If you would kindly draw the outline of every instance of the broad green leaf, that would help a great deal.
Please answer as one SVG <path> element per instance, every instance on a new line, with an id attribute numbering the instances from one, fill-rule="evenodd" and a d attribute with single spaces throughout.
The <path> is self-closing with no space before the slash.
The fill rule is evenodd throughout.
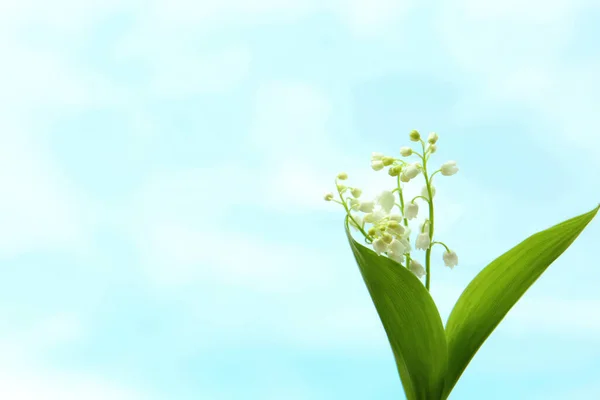
<path id="1" fill-rule="evenodd" d="M 593 218 L 598 210 L 599 206 L 590 212 L 568 220 L 531 236 L 492 262 L 477 275 L 460 296 L 449 317 L 446 329 L 448 348 L 448 370 L 443 398 L 446 398 L 475 354 L 486 339 L 531 285 L 535 282 L 551 263 L 565 251 Z"/>
<path id="2" fill-rule="evenodd" d="M 373 251 L 356 242 L 346 227 L 349 241 L 363 278 L 383 325 L 392 348 L 403 386 L 408 400 L 439 400 L 442 394 L 447 366 L 447 344 L 442 321 L 433 300 L 420 280 L 405 267 L 386 257 L 378 255 Z"/>

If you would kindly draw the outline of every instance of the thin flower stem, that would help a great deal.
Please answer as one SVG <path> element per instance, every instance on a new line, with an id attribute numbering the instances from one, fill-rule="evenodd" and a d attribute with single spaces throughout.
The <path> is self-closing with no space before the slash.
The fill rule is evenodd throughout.
<path id="1" fill-rule="evenodd" d="M 403 194 L 401 186 L 400 173 L 397 178 L 397 189 L 399 197 L 400 203 L 401 213 L 404 218 L 403 219 L 404 224 L 408 229 L 408 221 L 406 217 L 404 215 L 404 210 L 405 208 L 404 203 Z M 410 253 L 406 253 L 406 267 L 409 268 L 411 259 L 410 257 Z"/>
<path id="2" fill-rule="evenodd" d="M 429 234 L 430 242 L 434 242 L 433 241 L 434 227 L 434 214 L 433 199 L 431 185 L 430 180 L 428 176 L 427 169 L 427 163 L 428 157 L 425 157 L 423 164 L 423 172 L 425 179 L 429 199 L 428 203 L 429 207 Z M 426 288 L 429 292 L 430 289 L 431 275 L 431 243 L 426 252 Z M 421 141 L 423 152 L 425 155 L 425 144 L 422 139 Z"/>
<path id="3" fill-rule="evenodd" d="M 424 156 L 415 151 L 413 151 L 412 154 L 418 156 L 422 161 L 426 161 L 424 159 Z M 423 151 L 425 155 L 425 150 L 423 150 Z"/>
<path id="4" fill-rule="evenodd" d="M 450 252 L 450 249 L 449 248 L 445 243 L 436 241 L 434 242 L 431 243 L 432 248 L 434 246 L 432 245 L 439 244 L 445 247 L 446 251 L 449 252 Z"/>
<path id="5" fill-rule="evenodd" d="M 429 203 L 429 199 L 423 196 L 415 196 L 411 201 L 411 203 L 414 203 L 414 199 L 415 200 L 419 198 L 423 199 L 424 200 L 428 203 Z"/>

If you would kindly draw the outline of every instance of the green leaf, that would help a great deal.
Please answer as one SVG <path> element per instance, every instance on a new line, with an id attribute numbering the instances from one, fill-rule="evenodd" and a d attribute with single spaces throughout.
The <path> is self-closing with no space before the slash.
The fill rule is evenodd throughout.
<path id="1" fill-rule="evenodd" d="M 441 398 L 447 366 L 447 346 L 443 323 L 433 300 L 421 281 L 411 272 L 403 266 L 388 258 L 377 254 L 354 240 L 346 226 L 346 232 L 353 252 L 364 280 L 383 325 L 392 348 L 403 386 L 408 400 L 437 400 Z"/>
<path id="2" fill-rule="evenodd" d="M 559 257 L 572 243 L 596 214 L 600 205 L 590 212 L 568 220 L 531 236 L 495 260 L 480 272 L 467 287 L 458 300 L 449 317 L 446 330 L 449 360 L 444 397 L 446 398 L 475 354 L 486 339 L 514 305 L 555 259 Z"/>

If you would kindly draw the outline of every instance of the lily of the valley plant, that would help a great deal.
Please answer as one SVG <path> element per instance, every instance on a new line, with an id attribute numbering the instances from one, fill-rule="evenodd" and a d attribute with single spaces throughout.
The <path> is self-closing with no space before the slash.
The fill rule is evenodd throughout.
<path id="1" fill-rule="evenodd" d="M 343 172 L 336 177 L 336 192 L 325 194 L 325 200 L 340 204 L 345 211 L 346 233 L 359 268 L 390 342 L 406 396 L 410 400 L 445 400 L 479 348 L 512 307 L 553 261 L 565 251 L 593 218 L 600 207 L 533 235 L 493 261 L 478 274 L 460 296 L 449 317 L 445 327 L 429 291 L 434 267 L 442 263 L 451 269 L 458 264 L 458 257 L 451 247 L 435 237 L 435 180 L 451 176 L 459 172 L 456 161 L 447 161 L 436 169 L 430 165 L 430 159 L 437 149 L 438 135 L 431 132 L 425 142 L 418 131 L 412 131 L 409 136 L 418 148 L 401 147 L 397 156 L 372 153 L 371 166 L 374 171 L 386 170 L 393 179 L 393 187 L 380 193 L 375 199 L 365 199 L 360 188 L 347 185 L 348 175 Z M 411 199 L 406 196 L 405 186 L 421 180 L 421 193 Z M 432 259 L 432 249 L 436 244 L 443 249 L 441 260 Z M 351 228 L 361 236 L 366 246 L 356 242 L 351 233 Z"/>

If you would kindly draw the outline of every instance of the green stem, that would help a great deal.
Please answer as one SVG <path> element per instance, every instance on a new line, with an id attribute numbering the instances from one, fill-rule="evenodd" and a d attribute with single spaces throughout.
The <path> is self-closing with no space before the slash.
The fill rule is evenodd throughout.
<path id="1" fill-rule="evenodd" d="M 401 210 L 401 213 L 404 218 L 403 219 L 404 224 L 408 229 L 408 219 L 404 217 L 404 209 L 405 209 L 402 189 L 401 188 L 401 184 L 400 175 L 398 175 L 397 180 L 397 189 L 399 197 Z M 406 254 L 406 267 L 409 268 L 411 259 L 409 254 L 410 253 Z"/>
<path id="2" fill-rule="evenodd" d="M 429 234 L 430 242 L 433 242 L 434 226 L 434 215 L 433 198 L 430 180 L 428 176 L 427 169 L 427 161 L 428 157 L 425 156 L 423 164 L 423 172 L 427 188 L 429 200 L 428 202 L 429 208 Z M 429 292 L 430 289 L 431 275 L 431 249 L 432 245 L 430 245 L 426 251 L 426 288 Z M 421 140 L 424 155 L 425 153 L 425 143 Z"/>
<path id="3" fill-rule="evenodd" d="M 415 196 L 411 201 L 411 203 L 414 203 L 414 199 L 415 200 L 419 198 L 423 199 L 424 200 L 428 203 L 429 203 L 429 199 L 423 196 Z"/>
<path id="4" fill-rule="evenodd" d="M 443 242 L 435 241 L 436 242 L 432 242 L 431 245 L 433 248 L 433 245 L 438 244 L 443 245 L 441 246 L 445 247 L 446 251 L 449 252 L 450 252 L 450 250 L 448 246 L 444 243 Z"/>

